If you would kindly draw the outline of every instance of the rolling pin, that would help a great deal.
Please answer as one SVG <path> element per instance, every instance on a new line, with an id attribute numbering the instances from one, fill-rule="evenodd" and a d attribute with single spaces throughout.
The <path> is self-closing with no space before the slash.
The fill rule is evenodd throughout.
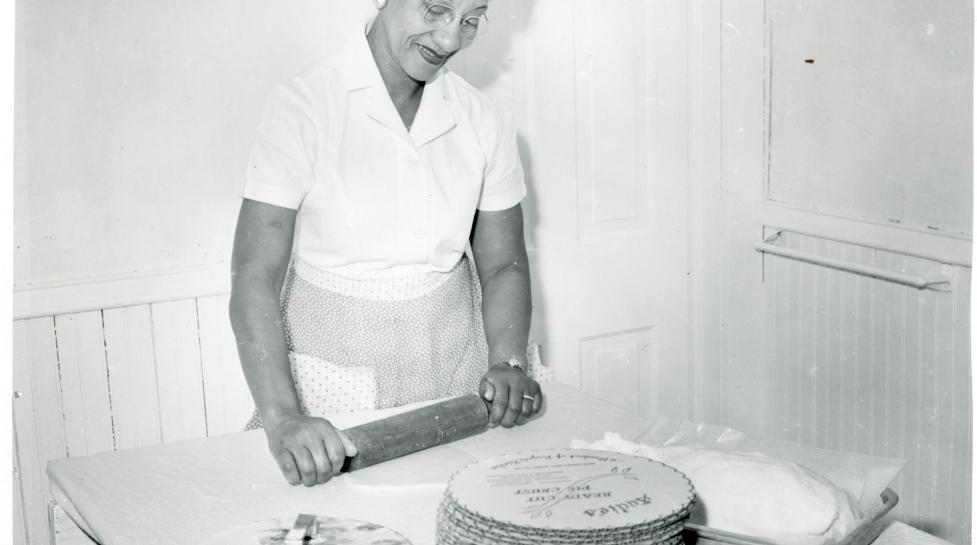
<path id="1" fill-rule="evenodd" d="M 359 454 L 346 460 L 343 467 L 345 472 L 363 468 L 428 448 L 478 434 L 489 428 L 489 406 L 478 394 L 468 394 L 347 429 L 343 431 L 356 447 Z"/>

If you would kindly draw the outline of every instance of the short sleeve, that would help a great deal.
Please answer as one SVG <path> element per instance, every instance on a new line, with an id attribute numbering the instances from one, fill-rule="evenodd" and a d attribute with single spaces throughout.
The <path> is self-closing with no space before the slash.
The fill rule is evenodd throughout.
<path id="1" fill-rule="evenodd" d="M 488 103 L 488 110 L 479 129 L 480 139 L 484 147 L 487 163 L 484 175 L 482 191 L 477 208 L 484 211 L 496 211 L 506 209 L 516 205 L 525 197 L 527 192 L 524 177 L 524 172 L 519 156 L 516 133 L 511 114 L 494 103 Z"/>
<path id="2" fill-rule="evenodd" d="M 287 208 L 297 209 L 312 186 L 317 134 L 309 101 L 295 81 L 276 87 L 269 96 L 250 155 L 243 197 L 249 199 Z"/>

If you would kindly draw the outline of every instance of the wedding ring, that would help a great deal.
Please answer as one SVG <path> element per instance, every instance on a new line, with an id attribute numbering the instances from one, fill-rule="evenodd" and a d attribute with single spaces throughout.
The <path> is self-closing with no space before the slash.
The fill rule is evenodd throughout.
<path id="1" fill-rule="evenodd" d="M 535 401 L 535 397 L 533 396 L 527 395 L 523 395 L 522 397 L 531 401 Z"/>

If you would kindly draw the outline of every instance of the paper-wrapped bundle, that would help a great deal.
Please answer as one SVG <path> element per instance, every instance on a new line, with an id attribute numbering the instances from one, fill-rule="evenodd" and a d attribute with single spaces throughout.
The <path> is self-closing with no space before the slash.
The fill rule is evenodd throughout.
<path id="1" fill-rule="evenodd" d="M 612 432 L 597 442 L 573 441 L 572 448 L 598 449 L 637 455 L 662 462 L 684 473 L 692 482 L 697 492 L 690 521 L 724 531 L 763 538 L 793 545 L 815 545 L 838 540 L 856 524 L 861 515 L 858 505 L 850 495 L 827 479 L 796 463 L 777 459 L 762 453 L 688 446 L 671 446 L 659 447 L 628 442 Z"/>

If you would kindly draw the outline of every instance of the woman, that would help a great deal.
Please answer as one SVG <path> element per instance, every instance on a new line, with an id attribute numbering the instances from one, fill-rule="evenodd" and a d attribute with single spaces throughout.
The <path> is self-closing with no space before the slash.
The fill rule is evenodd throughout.
<path id="1" fill-rule="evenodd" d="M 474 41 L 488 0 L 375 0 L 379 12 L 367 29 L 356 33 L 338 56 L 312 66 L 271 93 L 253 150 L 234 242 L 231 317 L 243 368 L 257 408 L 251 427 L 262 426 L 281 470 L 291 484 L 319 485 L 337 473 L 356 447 L 325 418 L 337 412 L 387 407 L 478 391 L 491 403 L 490 422 L 506 427 L 521 424 L 540 410 L 543 395 L 537 382 L 526 373 L 526 346 L 531 314 L 530 284 L 520 203 L 526 193 L 514 133 L 491 102 L 443 65 L 451 56 Z M 477 278 L 465 252 L 470 242 Z"/>

